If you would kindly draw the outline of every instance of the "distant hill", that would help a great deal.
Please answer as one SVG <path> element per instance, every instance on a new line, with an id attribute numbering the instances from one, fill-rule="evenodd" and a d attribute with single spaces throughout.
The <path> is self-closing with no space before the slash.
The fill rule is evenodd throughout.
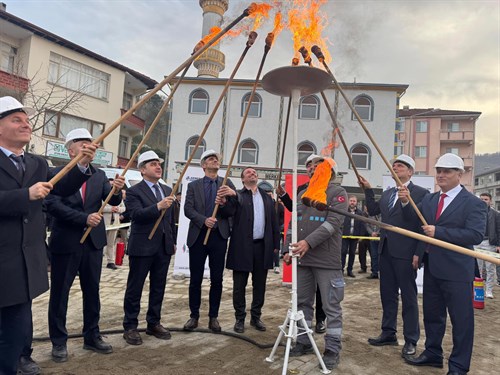
<path id="1" fill-rule="evenodd" d="M 500 168 L 500 152 L 495 153 L 477 154 L 475 156 L 475 168 L 474 175 L 476 176 L 481 174 L 489 170 L 494 169 Z"/>

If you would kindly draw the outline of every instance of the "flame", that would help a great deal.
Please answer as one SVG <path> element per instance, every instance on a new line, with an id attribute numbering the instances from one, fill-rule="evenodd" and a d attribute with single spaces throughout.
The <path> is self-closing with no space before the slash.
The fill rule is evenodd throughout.
<path id="1" fill-rule="evenodd" d="M 269 12 L 272 8 L 272 6 L 268 4 L 262 3 L 252 3 L 248 8 L 250 13 L 248 18 L 254 18 L 254 22 L 252 30 L 253 31 L 257 30 L 260 27 L 264 21 L 265 18 L 266 20 L 269 16 Z"/>
<path id="2" fill-rule="evenodd" d="M 331 165 L 326 161 L 322 161 L 316 168 L 306 191 L 302 196 L 302 198 L 306 197 L 326 204 L 327 202 L 327 198 L 326 191 L 330 180 L 332 176 L 332 172 Z"/>
<path id="3" fill-rule="evenodd" d="M 303 46 L 309 51 L 314 44 L 319 46 L 323 51 L 325 55 L 325 61 L 330 63 L 331 57 L 328 51 L 326 40 L 322 37 L 322 33 L 327 24 L 327 17 L 320 11 L 320 7 L 328 1 L 326 0 L 291 0 L 293 3 L 292 8 L 288 13 L 288 27 L 291 31 L 294 44 L 295 57 L 300 57 L 297 51 Z"/>

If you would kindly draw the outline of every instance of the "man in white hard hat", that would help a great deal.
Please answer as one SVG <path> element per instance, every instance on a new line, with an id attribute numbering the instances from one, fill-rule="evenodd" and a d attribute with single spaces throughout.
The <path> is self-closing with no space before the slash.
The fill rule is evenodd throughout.
<path id="1" fill-rule="evenodd" d="M 442 343 L 446 328 L 447 313 L 449 315 L 452 325 L 453 348 L 448 360 L 448 375 L 465 375 L 469 370 L 472 353 L 474 337 L 473 284 L 475 269 L 475 259 L 471 257 L 419 241 L 419 247 L 424 253 L 424 278 L 423 305 L 424 323 L 426 335 L 425 349 L 418 357 L 404 358 L 408 364 L 419 366 L 443 367 L 443 354 Z M 436 163 L 436 181 L 441 191 L 424 196 L 418 207 L 428 224 L 421 227 L 427 236 L 471 249 L 482 241 L 486 228 L 486 220 L 487 212 L 485 204 L 478 198 L 466 190 L 460 183 L 464 168 L 463 160 L 455 154 L 448 153 L 441 156 Z M 408 202 L 408 189 L 399 189 L 399 198 L 405 206 L 404 215 L 411 220 L 416 217 L 416 213 Z"/>
<path id="2" fill-rule="evenodd" d="M 162 340 L 167 340 L 171 338 L 170 331 L 161 324 L 161 311 L 164 295 L 168 270 L 171 258 L 175 251 L 176 232 L 172 206 L 174 199 L 171 188 L 161 183 L 162 167 L 163 160 L 153 151 L 146 151 L 138 157 L 138 166 L 143 177 L 142 181 L 127 190 L 126 201 L 126 206 L 131 218 L 131 230 L 128 244 L 129 270 L 124 300 L 124 317 L 123 322 L 124 332 L 123 336 L 126 342 L 131 345 L 142 345 L 142 339 L 138 331 L 138 316 L 140 312 L 140 302 L 144 284 L 148 273 L 150 282 L 148 308 L 146 315 L 147 326 L 146 333 Z M 167 210 L 150 241 L 148 237 L 163 210 Z"/>
<path id="3" fill-rule="evenodd" d="M 344 297 L 344 290 L 345 286 L 342 269 L 341 244 L 342 238 L 340 229 L 344 219 L 342 215 L 328 211 L 320 211 L 315 208 L 304 204 L 304 198 L 313 186 L 310 185 L 306 191 L 301 191 L 298 195 L 297 207 L 298 215 L 297 243 L 291 243 L 290 248 L 295 256 L 299 257 L 297 268 L 297 309 L 303 311 L 305 320 L 310 328 L 312 325 L 314 296 L 319 288 L 322 297 L 323 307 L 326 314 L 325 350 L 323 358 L 326 368 L 331 370 L 337 367 L 340 361 L 340 354 L 342 346 L 342 314 L 341 303 Z M 337 163 L 330 157 L 325 157 L 323 162 L 317 167 L 324 169 L 319 176 L 326 179 L 318 184 L 324 187 L 323 182 L 327 183 L 325 194 L 327 203 L 339 210 L 347 211 L 347 195 L 345 190 L 334 183 L 337 167 Z M 307 335 L 302 334 L 297 337 L 297 342 L 295 346 L 290 352 L 291 357 L 313 353 L 313 347 Z M 284 261 L 290 265 L 291 259 L 287 252 L 284 256 Z M 291 234 L 287 236 L 287 242 L 290 242 Z"/>
<path id="4" fill-rule="evenodd" d="M 32 108 L 24 106 L 14 98 L 8 96 L 0 98 L 0 219 L 2 223 L 0 230 L 2 241 L 0 248 L 0 286 L 0 362 L 0 374 L 14 374 L 18 371 L 36 374 L 40 372 L 40 367 L 31 359 L 32 321 L 31 300 L 48 290 L 47 265 L 45 246 L 45 220 L 41 201 L 50 193 L 62 195 L 69 195 L 78 190 L 82 183 L 90 177 L 86 167 L 94 156 L 96 145 L 90 145 L 82 151 L 84 155 L 78 166 L 74 168 L 54 186 L 47 181 L 55 174 L 48 167 L 46 160 L 38 156 L 25 152 L 24 148 L 31 140 L 32 128 L 28 117 L 35 112 Z"/>
<path id="5" fill-rule="evenodd" d="M 189 264 L 190 274 L 189 297 L 190 317 L 183 327 L 185 331 L 192 331 L 197 328 L 200 314 L 201 296 L 201 288 L 206 258 L 208 257 L 210 270 L 209 313 L 208 311 L 209 321 L 208 328 L 215 333 L 222 332 L 218 321 L 218 317 L 223 285 L 223 276 L 227 245 L 227 241 L 230 235 L 229 217 L 233 215 L 235 210 L 234 198 L 230 198 L 226 204 L 220 206 L 215 218 L 212 218 L 217 191 L 222 187 L 223 178 L 217 175 L 220 168 L 220 155 L 214 150 L 207 150 L 201 155 L 200 164 L 203 169 L 205 176 L 188 184 L 184 209 L 185 216 L 190 220 L 187 242 L 189 249 Z M 212 229 L 206 245 L 203 244 L 208 228 Z M 234 191 L 235 187 L 228 178 L 227 186 Z"/>
<path id="6" fill-rule="evenodd" d="M 316 305 L 315 303 L 316 311 L 315 316 L 316 320 L 315 331 L 320 334 L 326 332 L 326 325 L 325 323 L 326 315 L 324 311 L 323 312 L 321 296 L 319 289 L 317 289 L 316 296 Z M 324 160 L 323 156 L 315 154 L 311 154 L 306 160 L 305 165 L 308 176 L 310 179 L 314 174 L 314 172 L 318 164 Z M 278 183 L 277 192 L 286 209 L 291 212 L 293 208 L 293 203 L 291 198 L 287 192 Z M 302 191 L 307 189 L 309 182 L 308 182 L 297 187 L 297 195 Z M 283 248 L 284 253 L 288 252 L 288 249 Z M 334 173 L 339 173 L 336 169 Z"/>
<path id="7" fill-rule="evenodd" d="M 380 295 L 383 309 L 381 331 L 379 336 L 368 339 L 369 344 L 374 346 L 399 345 L 396 334 L 399 299 L 399 290 L 401 291 L 403 332 L 405 342 L 402 352 L 402 357 L 413 356 L 416 352 L 416 346 L 420 337 L 419 317 L 416 280 L 417 271 L 422 260 L 423 252 L 417 248 L 418 241 L 402 235 L 381 229 L 380 234 L 379 251 Z M 360 186 L 365 190 L 365 197 L 369 215 L 381 215 L 382 222 L 413 231 L 418 231 L 421 224 L 418 218 L 408 221 L 403 220 L 401 203 L 397 196 L 398 188 L 395 187 L 384 191 L 379 201 L 375 200 L 374 193 L 368 181 L 360 176 Z M 415 161 L 407 155 L 403 154 L 391 161 L 393 170 L 401 182 L 409 191 L 415 203 L 419 203 L 428 192 L 425 188 L 416 185 L 410 182 L 415 170 Z"/>
<path id="8" fill-rule="evenodd" d="M 103 249 L 106 244 L 106 233 L 102 215 L 97 212 L 113 187 L 115 191 L 108 204 L 119 205 L 122 199 L 121 190 L 124 185 L 124 178 L 117 174 L 111 186 L 104 171 L 90 165 L 92 176 L 83 184 L 78 192 L 63 198 L 50 194 L 46 199 L 47 211 L 54 218 L 49 245 L 51 256 L 51 283 L 48 318 L 49 324 L 49 334 L 52 344 L 52 359 L 56 362 L 64 362 L 68 360 L 67 344 L 68 334 L 66 328 L 66 319 L 70 288 L 78 273 L 83 296 L 83 323 L 84 349 L 106 354 L 112 352 L 112 347 L 102 339 L 99 328 L 100 308 L 99 285 L 102 267 Z M 81 150 L 91 144 L 93 139 L 88 130 L 84 128 L 78 128 L 68 132 L 65 144 L 71 159 L 75 158 Z M 94 228 L 82 245 L 80 241 L 88 226 Z"/>

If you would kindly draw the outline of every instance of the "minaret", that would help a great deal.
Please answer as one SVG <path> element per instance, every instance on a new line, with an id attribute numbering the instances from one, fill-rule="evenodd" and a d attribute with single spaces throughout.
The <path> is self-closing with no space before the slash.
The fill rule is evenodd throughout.
<path id="1" fill-rule="evenodd" d="M 198 77 L 211 77 L 218 78 L 219 74 L 225 68 L 225 56 L 219 49 L 220 43 L 206 50 L 194 63 L 194 65 L 198 70 Z M 202 38 L 209 33 L 210 29 L 214 26 L 221 26 L 224 13 L 226 12 L 228 8 L 229 0 L 199 0 L 200 7 L 203 9 L 203 21 Z"/>

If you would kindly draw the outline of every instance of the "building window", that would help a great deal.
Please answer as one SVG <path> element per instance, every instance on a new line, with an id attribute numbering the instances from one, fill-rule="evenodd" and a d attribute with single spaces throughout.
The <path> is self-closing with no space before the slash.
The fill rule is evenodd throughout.
<path id="1" fill-rule="evenodd" d="M 460 131 L 460 128 L 459 123 L 455 123 L 451 122 L 447 124 L 447 128 L 448 132 L 456 132 Z"/>
<path id="2" fill-rule="evenodd" d="M 51 52 L 50 56 L 48 82 L 71 90 L 81 92 L 87 95 L 97 98 L 107 100 L 110 80 L 110 75 L 106 73 L 62 56 L 55 53 Z"/>
<path id="3" fill-rule="evenodd" d="M 313 95 L 308 96 L 304 97 L 300 100 L 299 115 L 299 119 L 310 119 L 315 120 L 319 119 L 319 113 L 320 103 L 318 98 Z"/>
<path id="4" fill-rule="evenodd" d="M 208 114 L 209 102 L 209 96 L 206 91 L 201 89 L 197 89 L 190 94 L 189 105 L 189 113 L 198 114 Z"/>
<path id="5" fill-rule="evenodd" d="M 314 145 L 307 141 L 300 144 L 299 143 L 298 150 L 298 166 L 302 167 L 305 166 L 306 161 L 309 156 L 316 153 L 316 149 Z"/>
<path id="6" fill-rule="evenodd" d="M 371 161 L 371 152 L 367 145 L 361 144 L 356 144 L 351 148 L 350 152 L 354 163 L 357 169 L 370 169 Z M 352 169 L 352 165 L 350 163 L 348 168 Z"/>
<path id="7" fill-rule="evenodd" d="M 123 99 L 122 108 L 126 110 L 128 110 L 132 107 L 133 103 L 133 96 L 130 94 L 126 92 L 124 92 Z"/>
<path id="8" fill-rule="evenodd" d="M 369 97 L 365 95 L 361 95 L 354 99 L 353 104 L 354 108 L 361 118 L 362 120 L 371 121 L 373 120 L 373 115 L 374 107 L 373 100 Z M 352 113 L 352 120 L 356 120 L 354 113 Z"/>
<path id="9" fill-rule="evenodd" d="M 129 158 L 128 149 L 128 137 L 120 135 L 119 138 L 119 145 L 118 156 L 124 158 Z"/>
<path id="10" fill-rule="evenodd" d="M 427 157 L 427 146 L 416 146 L 415 149 L 415 157 L 418 158 L 423 158 Z"/>
<path id="11" fill-rule="evenodd" d="M 255 93 L 253 97 L 251 105 L 249 110 L 248 117 L 254 117 L 256 118 L 261 117 L 262 113 L 262 99 L 259 95 Z M 243 96 L 241 110 L 241 116 L 243 117 L 246 111 L 248 103 L 250 99 L 251 93 L 248 93 Z"/>
<path id="12" fill-rule="evenodd" d="M 186 144 L 186 152 L 185 159 L 187 160 L 190 156 L 192 153 L 199 138 L 199 136 L 194 136 L 190 138 L 189 138 Z M 193 157 L 193 160 L 200 160 L 201 156 L 206 149 L 206 145 L 205 140 L 202 140 L 197 149 L 196 152 Z"/>
<path id="13" fill-rule="evenodd" d="M 17 53 L 17 48 L 3 42 L 0 42 L 0 70 L 10 73 L 14 73 L 15 64 L 15 60 Z"/>
<path id="14" fill-rule="evenodd" d="M 446 148 L 446 153 L 451 153 L 457 155 L 459 155 L 459 148 Z"/>
<path id="15" fill-rule="evenodd" d="M 258 164 L 258 147 L 256 143 L 252 140 L 247 139 L 241 142 L 239 149 L 239 163 L 246 164 Z"/>
<path id="16" fill-rule="evenodd" d="M 65 139 L 66 136 L 71 130 L 79 128 L 86 128 L 95 139 L 102 134 L 104 130 L 104 124 L 81 118 L 61 113 L 51 112 L 53 111 L 45 111 L 45 118 L 43 130 L 43 134 L 49 136 L 61 139 Z"/>
<path id="17" fill-rule="evenodd" d="M 428 130 L 428 125 L 427 121 L 416 121 L 416 132 L 423 133 L 427 132 Z"/>

